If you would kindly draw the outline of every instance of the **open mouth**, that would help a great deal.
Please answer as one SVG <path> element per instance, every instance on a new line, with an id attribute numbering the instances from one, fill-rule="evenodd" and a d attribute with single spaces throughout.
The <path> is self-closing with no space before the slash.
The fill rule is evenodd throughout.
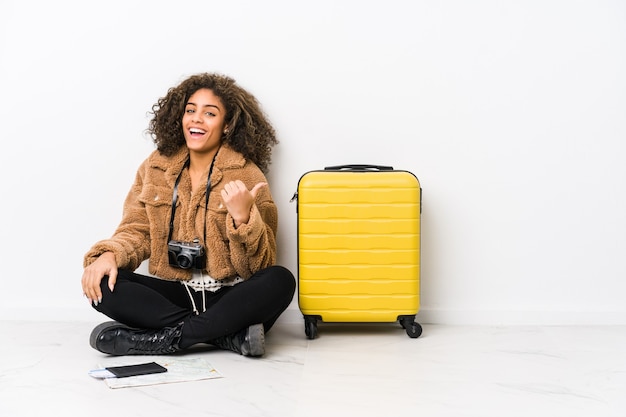
<path id="1" fill-rule="evenodd" d="M 207 132 L 203 130 L 196 128 L 190 128 L 189 131 L 191 137 L 198 137 L 203 135 Z"/>

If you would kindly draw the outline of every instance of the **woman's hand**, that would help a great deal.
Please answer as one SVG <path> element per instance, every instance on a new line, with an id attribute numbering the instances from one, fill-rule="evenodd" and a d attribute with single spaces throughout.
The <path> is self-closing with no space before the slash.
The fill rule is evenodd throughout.
<path id="1" fill-rule="evenodd" d="M 100 286 L 101 281 L 105 275 L 109 275 L 108 284 L 111 291 L 113 291 L 117 276 L 118 271 L 114 253 L 110 252 L 106 252 L 101 255 L 91 264 L 84 269 L 82 280 L 82 286 L 83 292 L 91 304 L 98 305 L 102 300 L 102 292 Z"/>
<path id="2" fill-rule="evenodd" d="M 228 211 L 231 215 L 235 223 L 235 227 L 248 222 L 250 216 L 250 212 L 256 198 L 258 191 L 263 187 L 267 185 L 267 183 L 263 182 L 257 184 L 250 190 L 248 190 L 245 184 L 239 180 L 229 182 L 225 185 L 221 192 L 222 199 Z"/>

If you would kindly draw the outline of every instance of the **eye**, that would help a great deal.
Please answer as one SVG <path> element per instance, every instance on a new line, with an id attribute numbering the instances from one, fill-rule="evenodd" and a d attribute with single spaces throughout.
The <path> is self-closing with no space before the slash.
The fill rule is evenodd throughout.
<path id="1" fill-rule="evenodd" d="M 185 112 L 190 114 L 195 112 L 195 110 L 193 109 L 186 109 Z"/>
<path id="2" fill-rule="evenodd" d="M 210 117 L 212 117 L 216 116 L 214 113 L 210 112 L 207 112 L 204 114 Z"/>

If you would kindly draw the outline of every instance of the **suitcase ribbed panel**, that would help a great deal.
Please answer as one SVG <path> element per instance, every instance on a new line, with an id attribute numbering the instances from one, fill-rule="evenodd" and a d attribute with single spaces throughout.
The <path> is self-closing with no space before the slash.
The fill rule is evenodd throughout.
<path id="1" fill-rule="evenodd" d="M 298 186 L 298 231 L 299 305 L 303 314 L 319 316 L 326 322 L 393 322 L 401 315 L 415 315 L 419 308 L 420 238 L 420 186 L 416 177 L 407 171 L 376 171 L 360 172 L 338 171 L 311 171 L 301 177 Z"/>

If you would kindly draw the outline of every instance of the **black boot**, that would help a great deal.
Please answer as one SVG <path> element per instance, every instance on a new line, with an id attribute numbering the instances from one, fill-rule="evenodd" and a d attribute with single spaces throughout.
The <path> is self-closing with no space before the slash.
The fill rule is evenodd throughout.
<path id="1" fill-rule="evenodd" d="M 255 357 L 262 356 L 265 352 L 265 337 L 263 324 L 255 324 L 234 334 L 221 337 L 210 341 L 209 343 L 226 350 L 230 350 L 245 356 L 251 356 Z"/>
<path id="2" fill-rule="evenodd" d="M 180 350 L 178 345 L 182 332 L 183 322 L 173 327 L 168 327 L 158 330 L 135 329 L 114 321 L 99 324 L 92 332 L 90 338 L 90 345 L 95 349 L 101 352 L 113 355 L 149 355 L 168 354 L 176 352 Z"/>

